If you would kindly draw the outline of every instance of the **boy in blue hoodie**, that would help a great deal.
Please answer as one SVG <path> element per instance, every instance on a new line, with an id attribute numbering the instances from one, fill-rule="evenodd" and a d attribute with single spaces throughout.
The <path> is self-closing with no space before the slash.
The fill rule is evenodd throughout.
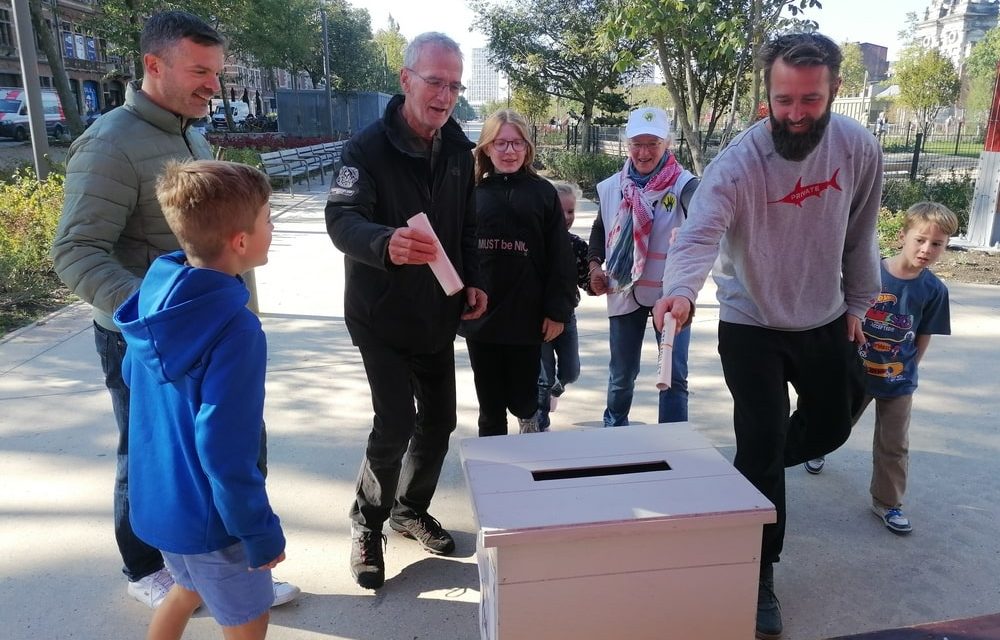
<path id="1" fill-rule="evenodd" d="M 153 262 L 139 290 L 120 307 L 114 317 L 128 344 L 122 374 L 131 391 L 129 447 L 129 491 L 132 527 L 141 539 L 160 550 L 176 583 L 152 618 L 147 639 L 180 638 L 193 612 L 204 603 L 228 637 L 264 639 L 274 595 L 270 570 L 285 558 L 285 540 L 279 520 L 270 507 L 259 462 L 267 344 L 258 318 L 245 307 L 250 295 L 239 274 L 266 263 L 273 228 L 269 208 L 270 184 L 262 173 L 246 165 L 215 161 L 169 162 L 157 183 L 157 196 L 165 216 L 183 251 L 164 255 Z"/>

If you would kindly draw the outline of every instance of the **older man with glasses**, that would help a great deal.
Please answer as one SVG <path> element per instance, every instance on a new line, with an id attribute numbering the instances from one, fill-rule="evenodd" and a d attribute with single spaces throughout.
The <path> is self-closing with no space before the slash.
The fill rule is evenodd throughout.
<path id="1" fill-rule="evenodd" d="M 679 164 L 670 150 L 670 123 L 667 114 L 660 108 L 644 107 L 630 113 L 626 128 L 628 155 L 622 170 L 597 185 L 600 213 L 595 220 L 589 242 L 590 287 L 597 295 L 606 294 L 610 327 L 610 355 L 607 403 L 602 422 L 607 427 L 628 425 L 635 384 L 640 368 L 641 349 L 652 307 L 662 293 L 662 274 L 672 235 L 686 217 L 686 206 L 699 180 Z M 658 423 L 687 421 L 687 360 L 690 337 L 690 326 L 674 337 L 671 386 L 659 393 Z"/>
<path id="2" fill-rule="evenodd" d="M 345 254 L 345 321 L 353 342 L 359 348 L 370 386 L 374 417 L 350 515 L 352 521 L 351 572 L 360 587 L 378 589 L 385 580 L 382 525 L 388 519 L 393 530 L 418 541 L 430 553 L 448 555 L 456 549 L 453 538 L 428 511 L 457 418 L 453 344 L 460 319 L 477 319 L 486 309 L 487 297 L 480 287 L 476 246 L 472 144 L 450 116 L 461 92 L 462 58 L 458 44 L 443 34 L 430 32 L 417 36 L 406 48 L 400 79 L 404 94 L 395 96 L 387 105 L 384 118 L 361 131 L 344 147 L 343 166 L 331 188 L 325 213 L 328 232 L 336 247 Z M 443 250 L 466 286 L 458 295 L 447 296 L 427 265 Z M 425 212 L 440 243 L 426 233 L 407 227 L 408 218 Z"/>

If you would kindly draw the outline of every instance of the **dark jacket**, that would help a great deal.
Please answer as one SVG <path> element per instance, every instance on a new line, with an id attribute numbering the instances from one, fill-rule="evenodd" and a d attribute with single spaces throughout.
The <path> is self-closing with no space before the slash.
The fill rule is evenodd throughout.
<path id="1" fill-rule="evenodd" d="M 564 218 L 557 193 L 549 182 L 522 170 L 514 174 L 494 174 L 483 180 L 476 189 L 478 249 L 484 289 L 490 299 L 487 311 L 480 319 L 463 323 L 461 332 L 467 339 L 502 344 L 539 344 L 542 338 L 542 321 L 546 317 L 559 322 L 568 322 L 576 303 L 576 267 Z"/>
<path id="2" fill-rule="evenodd" d="M 269 505 L 263 474 L 258 470 L 265 389 L 266 343 L 259 319 L 245 307 L 250 295 L 242 280 L 216 270 L 186 266 L 184 253 L 174 252 L 155 260 L 138 290 L 114 314 L 128 345 L 121 375 L 131 391 L 129 446 L 129 491 L 133 531 L 144 541 L 160 550 L 181 554 L 200 554 L 215 551 L 243 541 L 251 567 L 262 566 L 279 556 L 286 547 L 280 522 Z"/>
<path id="3" fill-rule="evenodd" d="M 447 298 L 428 265 L 396 266 L 387 259 L 388 241 L 396 228 L 405 227 L 408 219 L 421 211 L 427 215 L 442 245 L 466 287 L 479 287 L 475 240 L 475 219 L 472 144 L 455 121 L 450 119 L 441 130 L 441 147 L 433 170 L 427 156 L 407 151 L 395 117 L 405 98 L 398 94 L 389 103 L 383 118 L 356 134 L 344 148 L 342 167 L 331 189 L 325 211 L 327 230 L 336 247 L 345 254 L 345 321 L 355 346 L 382 345 L 412 353 L 429 353 L 442 349 L 454 339 L 465 300 L 464 292 Z"/>

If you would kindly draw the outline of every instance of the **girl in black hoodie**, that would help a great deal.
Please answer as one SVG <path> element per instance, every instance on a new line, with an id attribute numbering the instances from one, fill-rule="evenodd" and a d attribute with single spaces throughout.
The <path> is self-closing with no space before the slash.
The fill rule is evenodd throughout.
<path id="1" fill-rule="evenodd" d="M 534 150 L 526 121 L 514 111 L 502 110 L 487 118 L 474 152 L 476 164 L 477 241 L 483 287 L 489 297 L 488 310 L 479 320 L 463 322 L 461 333 L 466 337 L 479 403 L 479 436 L 507 434 L 507 409 L 517 417 L 521 432 L 537 432 L 537 386 L 541 341 L 551 341 L 561 333 L 572 312 L 575 301 L 575 268 L 559 199 L 554 187 L 533 170 Z"/>

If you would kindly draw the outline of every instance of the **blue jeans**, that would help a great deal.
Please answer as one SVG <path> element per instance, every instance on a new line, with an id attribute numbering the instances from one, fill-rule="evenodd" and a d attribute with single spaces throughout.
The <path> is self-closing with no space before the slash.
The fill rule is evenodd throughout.
<path id="1" fill-rule="evenodd" d="M 557 381 L 565 386 L 579 380 L 581 367 L 579 353 L 577 321 L 574 313 L 567 322 L 562 333 L 555 340 L 541 344 L 541 364 L 538 381 L 538 424 L 540 429 L 545 430 L 550 426 L 549 413 L 551 388 Z"/>
<path id="2" fill-rule="evenodd" d="M 609 336 L 611 357 L 609 365 L 609 377 L 606 409 L 603 416 L 604 427 L 629 425 L 628 417 L 633 398 L 635 382 L 639 372 L 642 345 L 651 309 L 647 307 L 641 307 L 631 313 L 609 318 L 610 326 Z M 688 421 L 688 358 L 691 330 L 689 326 L 675 336 L 673 348 L 671 387 L 659 393 L 658 422 L 663 423 Z M 659 345 L 660 332 L 653 331 Z"/>
<path id="3" fill-rule="evenodd" d="M 130 392 L 122 377 L 122 364 L 126 351 L 126 342 L 120 333 L 107 330 L 95 323 L 95 345 L 100 357 L 106 385 L 110 393 L 119 436 L 117 450 L 117 463 L 114 496 L 114 523 L 116 540 L 124 563 L 123 572 L 130 581 L 136 581 L 163 568 L 163 560 L 159 551 L 140 540 L 133 532 L 129 517 L 128 474 L 128 445 Z"/>

